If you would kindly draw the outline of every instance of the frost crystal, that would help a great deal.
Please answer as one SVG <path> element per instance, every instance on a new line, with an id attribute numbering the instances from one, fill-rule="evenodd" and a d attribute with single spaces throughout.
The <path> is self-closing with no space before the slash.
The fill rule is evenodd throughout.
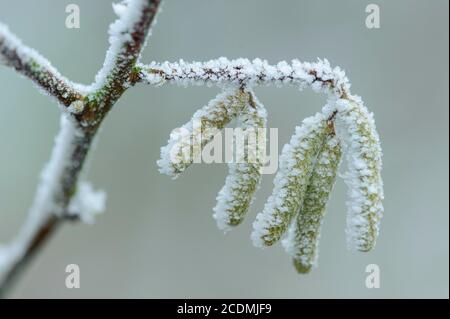
<path id="1" fill-rule="evenodd" d="M 274 180 L 274 189 L 272 194 L 267 201 L 262 212 L 258 214 L 253 224 L 253 230 L 251 237 L 255 246 L 260 247 L 272 245 L 278 241 L 287 229 L 292 219 L 298 211 L 303 201 L 315 159 L 324 141 L 325 135 L 326 122 L 322 114 L 318 113 L 316 115 L 305 119 L 300 127 L 296 127 L 295 133 L 292 137 L 289 143 L 284 146 L 280 158 L 280 168 Z"/>
<path id="2" fill-rule="evenodd" d="M 336 132 L 343 144 L 347 162 L 348 170 L 344 175 L 345 180 L 349 188 L 347 206 L 348 210 L 347 217 L 347 227 L 346 231 L 348 248 L 352 250 L 367 251 L 371 250 L 375 245 L 379 230 L 379 224 L 383 210 L 382 201 L 384 197 L 383 192 L 383 185 L 381 177 L 381 159 L 382 155 L 379 138 L 375 128 L 373 116 L 365 107 L 359 98 L 353 96 L 353 100 L 338 100 L 336 104 L 337 112 L 335 122 Z"/>
<path id="3" fill-rule="evenodd" d="M 71 200 L 68 207 L 68 214 L 74 216 L 78 216 L 84 222 L 88 224 L 93 224 L 95 220 L 95 215 L 99 214 L 104 212 L 105 208 L 106 198 L 106 194 L 103 190 L 94 191 L 92 185 L 87 182 L 81 182 L 78 186 L 77 191 L 75 195 Z"/>
<path id="4" fill-rule="evenodd" d="M 292 222 L 287 235 L 282 241 L 284 248 L 293 258 L 294 265 L 299 273 L 308 273 L 311 269 L 317 265 L 320 231 L 330 193 L 333 187 L 341 157 L 341 147 L 336 137 L 332 133 L 327 135 L 327 140 L 321 150 L 314 167 L 306 192 L 305 198 L 296 219 Z"/>
<path id="5" fill-rule="evenodd" d="M 261 177 L 260 170 L 262 164 L 263 154 L 265 154 L 265 134 L 261 134 L 261 130 L 264 130 L 266 123 L 266 111 L 264 107 L 256 98 L 252 92 L 248 92 L 249 96 L 249 100 L 239 116 L 242 130 L 238 130 L 243 140 L 242 150 L 237 150 L 237 157 L 235 162 L 229 164 L 229 173 L 226 179 L 225 184 L 217 196 L 217 204 L 214 208 L 214 217 L 220 230 L 227 231 L 241 223 L 252 201 L 255 192 L 259 186 Z"/>
<path id="6" fill-rule="evenodd" d="M 246 104 L 247 94 L 240 89 L 230 88 L 218 95 L 205 106 L 194 113 L 192 119 L 181 127 L 172 131 L 167 145 L 161 148 L 161 159 L 156 162 L 160 168 L 160 172 L 172 176 L 176 178 L 183 172 L 193 163 L 200 160 L 201 153 L 204 146 L 212 140 L 214 136 L 239 114 Z"/>

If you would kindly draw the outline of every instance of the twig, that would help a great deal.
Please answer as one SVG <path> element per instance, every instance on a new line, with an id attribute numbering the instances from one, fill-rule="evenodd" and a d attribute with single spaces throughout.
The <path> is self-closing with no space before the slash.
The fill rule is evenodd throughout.
<path id="1" fill-rule="evenodd" d="M 66 106 L 72 106 L 68 108 L 72 115 L 63 114 L 61 120 L 61 129 L 56 141 L 51 158 L 43 173 L 41 182 L 28 217 L 17 237 L 11 244 L 0 249 L 0 285 L 0 294 L 4 294 L 18 274 L 27 266 L 36 252 L 61 223 L 64 217 L 71 219 L 68 213 L 69 202 L 76 191 L 77 181 L 94 137 L 104 117 L 127 88 L 126 81 L 139 56 L 150 27 L 159 7 L 160 0 L 137 0 L 128 2 L 129 6 L 110 29 L 110 47 L 106 56 L 104 65 L 97 75 L 96 80 L 91 86 L 82 88 L 87 94 L 84 98 L 68 80 L 63 77 L 43 58 L 33 50 L 26 47 L 4 27 L 0 27 L 0 58 L 6 65 L 14 67 L 18 71 L 31 79 Z M 73 102 L 82 102 L 74 108 Z M 7 260 L 1 260 L 1 255 L 7 256 Z"/>
<path id="2" fill-rule="evenodd" d="M 71 205 L 76 194 L 79 176 L 95 135 L 108 112 L 127 89 L 138 83 L 157 85 L 168 83 L 182 85 L 211 85 L 244 89 L 259 85 L 290 85 L 302 89 L 309 87 L 328 96 L 328 102 L 323 111 L 329 129 L 334 133 L 334 122 L 337 115 L 336 106 L 341 109 L 349 128 L 371 142 L 370 155 L 366 148 L 354 141 L 352 147 L 356 155 L 364 154 L 359 162 L 369 162 L 374 178 L 370 180 L 359 179 L 358 170 L 353 166 L 354 184 L 360 189 L 354 193 L 364 199 L 368 189 L 376 185 L 377 196 L 372 196 L 373 207 L 365 205 L 364 209 L 377 208 L 370 223 L 371 230 L 368 244 L 360 250 L 373 247 L 378 229 L 378 221 L 381 216 L 382 182 L 379 174 L 381 167 L 381 154 L 373 120 L 358 97 L 351 95 L 349 82 L 344 71 L 338 67 L 332 68 L 327 60 L 319 60 L 314 63 L 304 63 L 297 60 L 270 65 L 267 61 L 256 59 L 252 61 L 245 59 L 229 60 L 225 58 L 203 62 L 152 63 L 147 65 L 138 62 L 150 27 L 158 11 L 160 0 L 129 0 L 121 3 L 115 10 L 119 17 L 110 27 L 109 47 L 103 66 L 97 74 L 94 83 L 88 86 L 73 83 L 64 77 L 44 58 L 35 51 L 25 46 L 4 26 L 0 24 L 0 61 L 29 78 L 62 104 L 61 128 L 56 140 L 50 160 L 45 169 L 29 214 L 17 237 L 8 246 L 0 247 L 0 294 L 3 294 L 62 222 L 80 218 L 82 214 L 73 216 Z M 255 96 L 251 96 L 251 104 L 255 110 L 259 107 L 258 116 L 266 112 Z M 366 234 L 360 228 L 353 239 L 359 242 Z M 350 221 L 360 218 L 356 209 Z M 218 99 L 218 105 L 229 105 Z M 354 123 L 364 123 L 360 128 Z"/>
<path id="3" fill-rule="evenodd" d="M 29 78 L 41 88 L 59 101 L 63 105 L 67 107 L 77 100 L 82 99 L 82 94 L 74 88 L 74 84 L 60 74 L 50 63 L 36 51 L 26 46 L 13 34 L 8 29 L 8 28 L 0 23 L 0 61 L 16 70 L 16 71 Z"/>

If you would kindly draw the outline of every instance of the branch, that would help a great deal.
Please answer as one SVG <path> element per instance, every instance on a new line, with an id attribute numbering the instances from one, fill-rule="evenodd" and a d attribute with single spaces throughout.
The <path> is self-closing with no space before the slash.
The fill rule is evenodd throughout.
<path id="1" fill-rule="evenodd" d="M 77 180 L 92 141 L 93 135 L 84 133 L 75 121 L 62 114 L 61 119 L 61 129 L 56 139 L 50 160 L 41 174 L 41 180 L 28 216 L 18 234 L 11 244 L 0 249 L 0 293 L 4 292 L 6 288 L 10 286 L 20 269 L 23 269 L 46 240 L 56 229 L 61 217 L 67 216 L 67 208 L 73 195 L 76 191 Z"/>
<path id="2" fill-rule="evenodd" d="M 13 34 L 9 30 L 6 26 L 0 23 L 0 62 L 15 69 L 19 73 L 29 78 L 39 87 L 55 98 L 63 105 L 68 107 L 75 101 L 82 99 L 82 95 L 79 91 L 75 89 L 74 84 L 60 74 L 50 63 L 50 62 L 33 49 L 26 46 Z"/>
<path id="3" fill-rule="evenodd" d="M 84 99 L 74 91 L 70 82 L 61 76 L 48 62 L 31 49 L 22 46 L 19 41 L 4 27 L 0 27 L 0 44 L 2 61 L 31 78 L 47 91 L 51 93 L 66 105 L 71 114 L 62 114 L 60 131 L 56 139 L 51 158 L 43 172 L 40 184 L 28 216 L 17 237 L 8 246 L 0 247 L 0 294 L 4 293 L 23 268 L 28 265 L 32 258 L 57 228 L 63 220 L 72 220 L 78 216 L 71 216 L 69 210 L 72 197 L 76 193 L 78 178 L 95 135 L 104 117 L 124 91 L 128 88 L 127 81 L 144 45 L 148 31 L 158 9 L 160 0 L 134 0 L 126 2 L 127 6 L 118 13 L 119 19 L 110 26 L 110 47 L 107 53 L 103 67 L 97 75 L 94 83 L 82 90 L 88 93 Z M 74 108 L 73 101 L 80 101 Z"/>
<path id="4" fill-rule="evenodd" d="M 277 86 L 286 85 L 296 86 L 300 89 L 307 87 L 333 95 L 339 98 L 344 98 L 350 95 L 350 85 L 344 71 L 338 67 L 332 68 L 327 60 L 319 60 L 314 63 L 301 62 L 295 59 L 289 64 L 284 61 L 272 66 L 266 60 L 256 59 L 252 61 L 245 59 L 229 60 L 223 57 L 218 59 L 205 62 L 196 62 L 188 63 L 181 60 L 177 63 L 166 62 L 162 63 L 153 62 L 149 65 L 139 64 L 131 80 L 132 83 L 144 83 L 152 85 L 161 85 L 166 83 L 182 85 L 210 85 L 222 86 L 233 85 L 250 87 L 264 85 L 273 85 Z"/>

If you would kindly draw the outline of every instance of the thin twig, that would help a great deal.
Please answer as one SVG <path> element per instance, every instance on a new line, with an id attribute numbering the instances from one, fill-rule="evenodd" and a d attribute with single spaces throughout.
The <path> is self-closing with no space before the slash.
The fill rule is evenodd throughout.
<path id="1" fill-rule="evenodd" d="M 148 65 L 141 64 L 138 60 L 151 25 L 159 8 L 160 0 L 132 0 L 120 4 L 127 7 L 118 11 L 119 19 L 110 26 L 110 46 L 103 66 L 90 86 L 83 86 L 73 83 L 64 77 L 44 58 L 35 51 L 25 46 L 4 26 L 0 24 L 0 62 L 9 66 L 29 78 L 65 106 L 61 119 L 61 127 L 49 162 L 44 172 L 28 217 L 15 240 L 8 246 L 0 248 L 0 294 L 4 294 L 18 276 L 63 221 L 78 218 L 70 215 L 70 204 L 77 187 L 79 176 L 98 129 L 105 117 L 124 92 L 134 84 L 143 83 L 154 85 L 164 84 L 233 86 L 242 88 L 260 85 L 292 85 L 301 89 L 308 87 L 328 95 L 331 102 L 341 99 L 352 100 L 349 83 L 344 71 L 337 67 L 333 69 L 326 60 L 310 63 L 303 63 L 297 60 L 270 65 L 267 61 L 240 59 L 231 61 L 224 58 L 203 62 L 152 63 Z M 328 115 L 328 125 L 332 127 L 336 113 L 333 107 Z M 2 259 L 2 249 L 7 251 L 8 259 Z"/>

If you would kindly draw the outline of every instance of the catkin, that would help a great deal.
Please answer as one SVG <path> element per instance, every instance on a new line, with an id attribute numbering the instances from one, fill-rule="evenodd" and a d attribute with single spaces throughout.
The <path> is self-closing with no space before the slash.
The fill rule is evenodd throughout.
<path id="1" fill-rule="evenodd" d="M 214 208 L 214 213 L 213 215 L 220 230 L 229 231 L 233 226 L 237 226 L 242 222 L 249 207 L 252 201 L 254 194 L 260 183 L 261 175 L 260 171 L 265 153 L 265 137 L 266 111 L 264 107 L 256 98 L 251 91 L 248 91 L 248 101 L 238 118 L 241 124 L 240 129 L 235 131 L 235 133 L 240 133 L 243 141 L 241 149 L 237 149 L 235 162 L 229 164 L 229 173 L 226 179 L 225 184 L 218 194 L 217 199 L 217 204 Z"/>
<path id="2" fill-rule="evenodd" d="M 181 127 L 172 131 L 167 145 L 161 148 L 161 158 L 157 162 L 160 172 L 171 176 L 175 178 L 185 171 L 191 164 L 199 160 L 203 149 L 214 137 L 222 129 L 241 112 L 245 106 L 247 95 L 243 90 L 233 88 L 225 91 L 218 95 L 205 106 L 194 113 L 192 119 Z"/>
<path id="3" fill-rule="evenodd" d="M 347 215 L 347 226 L 346 231 L 348 248 L 351 250 L 368 251 L 374 248 L 379 231 L 379 224 L 383 211 L 382 201 L 383 197 L 383 183 L 381 177 L 381 159 L 382 155 L 380 143 L 375 127 L 373 116 L 365 107 L 360 99 L 353 96 L 353 100 L 337 100 L 337 112 L 335 121 L 336 133 L 343 143 L 348 169 L 344 176 L 348 188 Z"/>
<path id="4" fill-rule="evenodd" d="M 326 122 L 322 114 L 319 113 L 314 116 L 305 119 L 300 127 L 296 127 L 296 130 L 289 143 L 284 146 L 280 160 L 280 168 L 274 180 L 274 189 L 272 194 L 266 203 L 262 212 L 258 214 L 253 224 L 253 231 L 251 237 L 255 246 L 260 247 L 272 245 L 278 241 L 286 231 L 292 219 L 298 211 L 302 204 L 315 159 L 324 141 L 325 136 Z"/>
<path id="5" fill-rule="evenodd" d="M 293 258 L 293 262 L 295 267 L 299 273 L 309 273 L 311 269 L 317 265 L 319 240 L 321 227 L 327 203 L 335 181 L 337 172 L 341 157 L 341 147 L 337 138 L 331 133 L 327 137 L 318 157 L 311 175 L 303 204 L 296 218 L 291 225 L 288 234 L 282 241 L 284 248 Z"/>

